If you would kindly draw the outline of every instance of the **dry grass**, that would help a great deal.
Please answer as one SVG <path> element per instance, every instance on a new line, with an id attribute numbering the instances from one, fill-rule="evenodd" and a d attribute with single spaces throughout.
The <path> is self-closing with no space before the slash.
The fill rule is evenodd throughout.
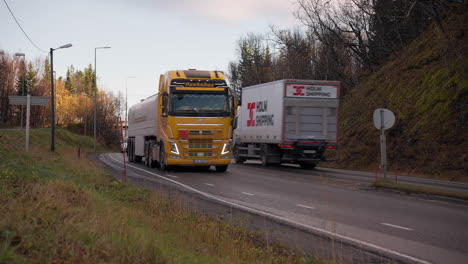
<path id="1" fill-rule="evenodd" d="M 403 184 L 396 183 L 388 180 L 382 179 L 378 179 L 373 185 L 374 187 L 379 188 L 389 189 L 401 191 L 409 193 L 422 194 L 441 196 L 449 197 L 454 198 L 468 200 L 468 193 L 460 192 L 445 190 L 437 189 L 429 187 Z"/>
<path id="2" fill-rule="evenodd" d="M 167 200 L 150 191 L 130 186 L 117 181 L 86 159 L 78 159 L 76 153 L 76 143 L 81 141 L 81 145 L 89 148 L 92 144 L 89 139 L 75 136 L 65 131 L 60 132 L 57 150 L 54 154 L 49 152 L 46 145 L 37 142 L 48 142 L 47 130 L 34 130 L 33 136 L 35 143 L 31 151 L 25 152 L 22 148 L 20 131 L 0 131 L 0 213 L 0 263 L 214 263 L 302 263 L 313 262 L 308 258 L 298 256 L 279 247 L 267 246 L 259 236 L 223 221 L 214 220 L 188 210 L 180 202 Z"/>
<path id="3" fill-rule="evenodd" d="M 377 70 L 365 78 L 340 101 L 340 112 L 339 133 L 340 143 L 336 156 L 337 162 L 322 165 L 351 169 L 373 171 L 375 163 L 380 159 L 379 131 L 373 127 L 372 114 L 376 108 L 388 108 L 396 114 L 396 124 L 387 133 L 387 150 L 388 160 L 393 169 L 398 167 L 401 174 L 447 180 L 468 182 L 468 171 L 466 166 L 468 143 L 468 109 L 466 105 L 468 98 L 468 53 L 466 48 L 468 44 L 468 14 L 463 8 L 456 10 L 444 20 L 445 33 L 435 24 L 411 43 L 394 54 Z"/>

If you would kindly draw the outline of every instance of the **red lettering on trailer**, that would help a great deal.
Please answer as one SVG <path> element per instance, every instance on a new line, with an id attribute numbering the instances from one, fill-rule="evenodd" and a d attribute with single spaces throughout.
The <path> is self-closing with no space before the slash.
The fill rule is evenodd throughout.
<path id="1" fill-rule="evenodd" d="M 294 89 L 297 91 L 292 94 L 295 96 L 302 96 L 306 95 L 301 91 L 306 87 L 302 86 L 293 86 L 293 90 Z"/>
<path id="2" fill-rule="evenodd" d="M 252 102 L 247 104 L 247 108 L 249 111 L 249 120 L 247 120 L 247 127 L 254 126 L 255 126 L 254 113 L 254 109 L 256 109 L 256 102 Z"/>

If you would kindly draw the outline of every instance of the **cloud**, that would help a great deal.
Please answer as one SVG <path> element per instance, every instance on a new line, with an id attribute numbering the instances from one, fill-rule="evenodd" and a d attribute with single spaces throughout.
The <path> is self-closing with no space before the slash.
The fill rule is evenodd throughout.
<path id="1" fill-rule="evenodd" d="M 202 0 L 190 1 L 190 5 L 201 14 L 210 17 L 224 20 L 234 22 L 245 20 L 253 20 L 260 17 L 275 16 L 289 17 L 292 12 L 292 4 L 287 0 L 234 0 L 230 1 Z"/>
<path id="2" fill-rule="evenodd" d="M 132 0 L 125 3 L 142 8 L 150 8 L 154 10 L 174 13 L 174 16 L 187 15 L 194 17 L 205 19 L 216 19 L 221 21 L 234 23 L 268 17 L 274 17 L 282 19 L 287 19 L 291 17 L 294 10 L 294 0 L 171 0 Z"/>

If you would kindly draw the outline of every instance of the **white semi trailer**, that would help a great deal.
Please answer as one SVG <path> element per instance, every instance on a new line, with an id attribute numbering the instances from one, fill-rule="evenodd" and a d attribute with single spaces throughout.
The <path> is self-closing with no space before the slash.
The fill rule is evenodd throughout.
<path id="1" fill-rule="evenodd" d="M 340 87 L 339 81 L 295 80 L 282 80 L 243 88 L 241 102 L 235 122 L 234 141 L 234 157 L 237 163 L 241 163 L 248 159 L 260 159 L 264 167 L 269 164 L 292 163 L 298 164 L 304 168 L 314 168 L 322 158 L 326 149 L 336 149 L 337 143 L 337 109 L 339 105 Z"/>

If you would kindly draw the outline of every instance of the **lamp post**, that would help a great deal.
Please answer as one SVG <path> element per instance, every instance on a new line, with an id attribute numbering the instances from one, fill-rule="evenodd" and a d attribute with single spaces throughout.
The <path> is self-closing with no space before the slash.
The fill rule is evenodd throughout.
<path id="1" fill-rule="evenodd" d="M 15 56 L 19 57 L 23 57 L 23 61 L 24 71 L 22 90 L 21 95 L 24 96 L 25 85 L 26 73 L 25 56 L 25 54 L 23 53 L 15 53 Z M 24 105 L 21 105 L 21 125 L 20 125 L 22 130 L 23 128 L 23 119 Z"/>
<path id="2" fill-rule="evenodd" d="M 108 49 L 112 47 L 96 47 L 95 50 L 95 59 L 94 78 L 94 152 L 96 152 L 96 142 L 97 124 L 97 103 L 96 99 L 97 95 L 97 82 L 96 71 L 97 73 L 96 59 L 97 49 Z"/>
<path id="3" fill-rule="evenodd" d="M 127 77 L 126 82 L 126 86 L 125 103 L 125 138 L 128 137 L 128 113 L 127 115 L 128 107 L 128 103 L 127 105 L 128 99 L 128 79 L 133 78 L 137 78 L 133 76 L 129 76 L 131 77 Z"/>
<path id="4" fill-rule="evenodd" d="M 54 80 L 53 59 L 53 51 L 55 50 L 67 48 L 72 47 L 72 44 L 68 44 L 64 45 L 54 49 L 50 47 L 50 58 L 51 68 L 50 72 L 51 82 L 51 151 L 53 152 L 55 149 L 55 99 L 54 84 Z"/>

